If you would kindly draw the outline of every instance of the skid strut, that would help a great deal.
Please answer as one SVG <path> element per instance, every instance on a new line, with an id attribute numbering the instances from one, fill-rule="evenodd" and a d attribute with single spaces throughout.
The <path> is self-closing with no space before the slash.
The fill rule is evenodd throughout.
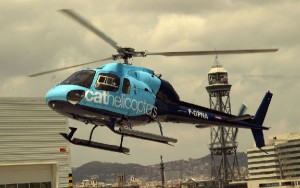
<path id="1" fill-rule="evenodd" d="M 89 140 L 87 140 L 76 138 L 72 138 L 77 129 L 77 128 L 72 127 L 68 128 L 70 129 L 70 133 L 68 134 L 64 133 L 60 133 L 66 140 L 73 144 L 78 145 L 94 148 L 99 149 L 116 152 L 128 154 L 130 150 L 128 148 L 124 147 L 122 147 L 123 135 L 122 137 L 120 146 L 113 145 L 107 144 L 91 141 L 93 132 L 97 126 L 98 125 L 95 125 L 92 130 L 90 134 Z"/>
<path id="2" fill-rule="evenodd" d="M 161 143 L 169 144 L 169 142 L 176 143 L 177 141 L 177 139 L 169 137 L 159 135 L 150 133 L 128 129 L 126 129 L 122 127 L 119 127 L 121 128 L 117 131 L 114 131 L 118 134 L 120 134 L 126 136 L 133 137 L 141 139 L 148 140 Z"/>
<path id="3" fill-rule="evenodd" d="M 160 130 L 160 135 L 139 131 L 133 130 L 130 121 L 127 119 L 129 118 L 124 117 L 125 120 L 129 128 L 130 129 L 123 128 L 125 127 L 120 127 L 119 130 L 115 130 L 113 126 L 108 127 L 114 132 L 123 136 L 127 136 L 141 139 L 148 140 L 161 143 L 172 145 L 168 143 L 170 142 L 175 143 L 177 142 L 177 139 L 169 137 L 163 136 L 163 134 L 162 127 L 160 122 L 152 118 L 154 121 L 158 123 Z"/>
<path id="4" fill-rule="evenodd" d="M 68 128 L 70 129 L 70 133 L 68 134 L 64 133 L 60 133 L 63 137 L 71 143 L 78 145 L 89 147 L 106 150 L 116 152 L 128 154 L 129 153 L 129 149 L 125 147 L 123 147 L 123 144 L 124 136 L 126 136 L 152 141 L 166 144 L 171 145 L 170 142 L 172 143 L 176 143 L 177 139 L 169 137 L 163 136 L 163 134 L 162 127 L 160 122 L 154 119 L 153 120 L 157 122 L 159 126 L 160 130 L 160 135 L 139 131 L 133 130 L 130 122 L 125 116 L 126 123 L 127 121 L 128 128 L 121 127 L 117 130 L 115 130 L 115 126 L 116 120 L 114 120 L 105 124 L 110 130 L 117 134 L 121 135 L 121 141 L 119 146 L 101 143 L 92 141 L 92 138 L 94 131 L 98 126 L 99 125 L 95 125 L 92 129 L 90 133 L 89 140 L 86 140 L 77 138 L 73 138 L 75 132 L 76 132 L 77 128 L 72 127 Z"/>

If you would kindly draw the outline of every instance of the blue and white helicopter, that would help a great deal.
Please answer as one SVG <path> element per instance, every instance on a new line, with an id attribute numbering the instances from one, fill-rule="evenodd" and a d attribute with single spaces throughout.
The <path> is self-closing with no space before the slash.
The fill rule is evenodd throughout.
<path id="1" fill-rule="evenodd" d="M 273 93 L 267 92 L 254 116 L 241 114 L 236 116 L 182 101 L 170 83 L 154 73 L 154 71 L 143 67 L 132 66 L 128 62 L 129 59 L 135 57 L 145 57 L 149 55 L 178 56 L 205 55 L 228 54 L 271 52 L 279 50 L 277 49 L 234 50 L 212 51 L 161 52 L 136 51 L 132 48 L 125 48 L 118 46 L 116 42 L 95 27 L 78 14 L 72 10 L 64 9 L 60 11 L 67 15 L 97 35 L 117 50 L 117 54 L 105 59 L 39 73 L 30 75 L 32 77 L 54 72 L 101 61 L 123 59 L 124 63 L 117 62 L 106 64 L 98 68 L 81 70 L 76 72 L 46 93 L 46 101 L 50 108 L 59 113 L 70 118 L 89 124 L 94 125 L 87 140 L 77 138 L 73 138 L 76 128 L 70 126 L 70 133 L 60 133 L 66 139 L 73 144 L 117 152 L 124 153 L 129 153 L 129 149 L 123 146 L 123 140 L 124 136 L 132 137 L 167 144 L 176 143 L 177 139 L 164 136 L 162 129 L 161 122 L 167 122 L 193 124 L 198 128 L 203 128 L 213 126 L 221 126 L 251 129 L 255 141 L 258 148 L 265 146 L 263 134 L 263 130 L 269 130 L 263 124 Z M 99 126 L 106 126 L 113 132 L 121 136 L 121 141 L 119 146 L 111 145 L 92 141 L 92 136 L 95 128 Z M 134 126 L 145 125 L 153 122 L 157 123 L 160 129 L 160 134 L 149 133 L 138 131 L 133 129 Z"/>

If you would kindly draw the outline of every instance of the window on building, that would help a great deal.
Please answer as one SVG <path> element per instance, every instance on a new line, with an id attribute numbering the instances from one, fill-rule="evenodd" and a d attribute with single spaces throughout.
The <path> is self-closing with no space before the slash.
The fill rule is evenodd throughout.
<path id="1" fill-rule="evenodd" d="M 262 157 L 263 156 L 249 156 L 248 159 L 255 159 L 259 158 L 272 157 L 276 157 L 279 155 L 275 154 L 268 154 Z"/>
<path id="2" fill-rule="evenodd" d="M 279 187 L 280 186 L 279 183 L 267 183 L 263 184 L 259 184 L 259 187 Z"/>
<path id="3" fill-rule="evenodd" d="M 30 183 L 30 188 L 40 188 L 40 183 Z"/>
<path id="4" fill-rule="evenodd" d="M 217 82 L 217 78 L 215 74 L 209 74 L 208 76 L 209 84 L 211 85 L 216 83 Z"/>
<path id="5" fill-rule="evenodd" d="M 0 184 L 0 188 L 51 188 L 51 182 L 43 182 L 41 183 L 29 183 L 13 184 Z"/>
<path id="6" fill-rule="evenodd" d="M 219 78 L 220 82 L 224 84 L 228 84 L 228 80 L 227 73 L 221 73 L 220 75 L 219 73 Z"/>
<path id="7" fill-rule="evenodd" d="M 29 188 L 29 184 L 27 183 L 23 183 L 25 184 L 18 184 L 18 188 Z"/>
<path id="8" fill-rule="evenodd" d="M 97 90 L 112 91 L 117 91 L 119 87 L 120 83 L 120 79 L 117 75 L 106 73 L 101 73 L 98 78 L 97 83 L 96 81 L 95 87 Z"/>
<path id="9" fill-rule="evenodd" d="M 51 188 L 51 182 L 44 182 L 42 183 L 41 184 L 41 188 Z"/>
<path id="10" fill-rule="evenodd" d="M 274 162 L 278 162 L 278 160 L 262 160 L 260 161 L 252 162 L 248 162 L 248 165 L 253 164 L 262 164 Z"/>
<path id="11" fill-rule="evenodd" d="M 282 182 L 282 184 L 280 185 L 285 186 L 290 186 L 294 185 L 294 182 Z"/>
<path id="12" fill-rule="evenodd" d="M 130 93 L 130 83 L 129 79 L 125 78 L 124 77 L 123 83 L 122 92 L 128 94 Z"/>
<path id="13" fill-rule="evenodd" d="M 6 188 L 17 188 L 17 184 L 6 184 Z"/>
<path id="14" fill-rule="evenodd" d="M 277 170 L 273 170 L 275 171 L 271 171 L 263 172 L 265 171 L 261 172 L 249 173 L 249 175 L 260 175 L 273 174 L 279 173 L 279 171 Z"/>
<path id="15" fill-rule="evenodd" d="M 279 165 L 267 165 L 269 166 L 265 166 L 253 167 L 248 168 L 248 170 L 255 170 L 264 169 L 275 168 L 279 168 Z"/>
<path id="16" fill-rule="evenodd" d="M 264 149 L 264 151 L 258 150 L 251 151 L 247 151 L 247 154 L 257 154 L 258 153 L 265 154 L 265 152 L 269 152 L 267 153 L 271 152 L 275 152 L 275 149 L 273 148 L 269 149 Z"/>

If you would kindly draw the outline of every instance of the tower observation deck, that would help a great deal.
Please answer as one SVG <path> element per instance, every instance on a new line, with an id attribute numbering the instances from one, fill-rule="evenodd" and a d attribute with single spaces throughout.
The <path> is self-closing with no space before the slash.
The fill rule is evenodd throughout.
<path id="1" fill-rule="evenodd" d="M 211 176 L 217 178 L 219 181 L 219 187 L 224 187 L 224 185 L 231 181 L 240 179 L 239 167 L 236 153 L 238 144 L 237 145 L 236 138 L 238 129 L 236 128 L 215 127 L 217 126 L 211 128 L 211 142 L 209 145 L 211 156 Z M 210 108 L 216 110 L 230 114 L 231 114 L 230 94 L 231 86 L 228 82 L 228 74 L 226 70 L 222 67 L 218 60 L 217 55 L 215 61 L 208 74 L 208 82 L 209 84 L 206 89 L 209 95 Z M 229 158 L 234 159 L 229 161 Z"/>

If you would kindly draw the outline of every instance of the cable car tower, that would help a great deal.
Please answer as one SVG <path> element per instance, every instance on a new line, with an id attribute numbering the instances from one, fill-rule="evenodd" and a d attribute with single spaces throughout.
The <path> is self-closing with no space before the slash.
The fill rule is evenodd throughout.
<path id="1" fill-rule="evenodd" d="M 215 127 L 211 127 L 211 142 L 209 147 L 211 154 L 211 176 L 216 177 L 219 181 L 219 187 L 224 187 L 224 185 L 233 180 L 238 180 L 240 177 L 239 167 L 236 153 L 238 144 L 237 144 L 236 140 L 238 129 L 236 128 Z M 212 109 L 231 114 L 230 93 L 231 86 L 228 82 L 228 76 L 227 72 L 218 61 L 218 57 L 216 55 L 215 61 L 213 65 L 208 74 L 208 80 L 209 84 L 206 88 L 209 95 L 210 107 Z M 229 157 L 234 159 L 233 160 L 232 164 L 230 164 Z"/>

